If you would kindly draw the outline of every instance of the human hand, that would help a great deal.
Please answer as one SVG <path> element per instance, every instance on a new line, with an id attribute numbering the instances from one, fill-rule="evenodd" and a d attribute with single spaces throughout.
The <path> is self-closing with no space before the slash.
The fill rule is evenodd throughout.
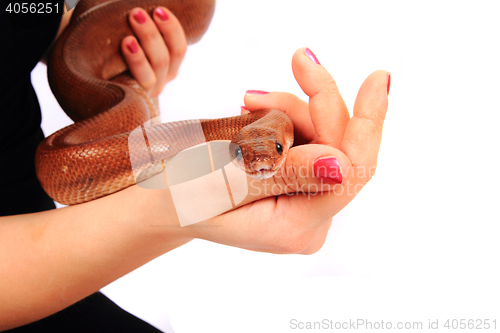
<path id="1" fill-rule="evenodd" d="M 263 93 L 247 93 L 245 97 L 246 112 L 267 108 L 283 110 L 294 121 L 296 142 L 301 144 L 290 149 L 283 167 L 273 178 L 251 182 L 249 194 L 241 207 L 203 222 L 183 228 L 185 233 L 191 237 L 200 238 L 228 245 L 259 251 L 278 253 L 296 253 L 309 254 L 317 252 L 324 243 L 333 217 L 349 203 L 374 174 L 381 140 L 382 128 L 388 105 L 389 73 L 377 70 L 367 78 L 360 88 L 351 118 L 334 80 L 324 67 L 320 65 L 310 50 L 302 48 L 293 55 L 292 67 L 296 80 L 309 98 L 309 104 L 290 94 L 281 92 Z"/>
<path id="2" fill-rule="evenodd" d="M 152 98 L 158 96 L 161 92 L 165 84 L 176 77 L 178 70 L 186 52 L 187 44 L 183 29 L 178 20 L 167 8 L 163 7 L 156 8 L 152 18 L 143 8 L 134 8 L 129 15 L 129 22 L 136 36 L 128 36 L 123 39 L 121 44 L 121 48 L 123 55 L 132 75 L 149 94 Z"/>

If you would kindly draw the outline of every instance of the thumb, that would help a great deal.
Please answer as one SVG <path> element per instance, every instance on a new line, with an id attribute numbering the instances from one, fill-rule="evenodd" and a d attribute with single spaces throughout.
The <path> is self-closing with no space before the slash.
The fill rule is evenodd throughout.
<path id="1" fill-rule="evenodd" d="M 348 157 L 338 149 L 326 145 L 312 144 L 293 147 L 289 150 L 283 166 L 272 178 L 261 180 L 250 179 L 248 195 L 241 205 L 264 198 L 283 194 L 302 193 L 313 193 L 328 192 L 333 190 L 350 178 L 346 171 L 351 170 L 351 163 Z"/>

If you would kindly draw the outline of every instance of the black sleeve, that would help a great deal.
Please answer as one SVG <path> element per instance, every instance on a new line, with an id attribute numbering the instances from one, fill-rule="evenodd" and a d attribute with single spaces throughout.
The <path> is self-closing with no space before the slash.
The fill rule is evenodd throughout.
<path id="1" fill-rule="evenodd" d="M 28 14 L 20 12 L 14 13 L 22 8 L 19 1 L 1 0 L 0 23 L 0 43 L 1 47 L 0 78 L 0 216 L 29 213 L 51 209 L 55 207 L 53 201 L 46 195 L 36 177 L 34 165 L 34 158 L 37 146 L 43 140 L 44 136 L 40 127 L 41 119 L 41 113 L 39 104 L 31 83 L 30 75 L 32 70 L 49 47 L 56 35 L 62 16 L 62 0 L 58 4 L 60 13 L 55 13 L 52 7 L 52 14 L 40 13 Z M 30 1 L 22 1 L 29 5 Z"/>

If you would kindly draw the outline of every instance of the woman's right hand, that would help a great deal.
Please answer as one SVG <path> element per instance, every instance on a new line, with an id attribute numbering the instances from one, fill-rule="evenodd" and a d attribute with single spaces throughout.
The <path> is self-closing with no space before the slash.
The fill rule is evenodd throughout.
<path id="1" fill-rule="evenodd" d="M 309 254 L 317 252 L 324 243 L 333 217 L 351 201 L 374 174 L 382 135 L 382 128 L 388 105 L 388 93 L 391 75 L 384 71 L 376 71 L 369 76 L 360 88 L 351 118 L 333 78 L 308 49 L 302 48 L 293 55 L 292 67 L 296 80 L 309 98 L 309 104 L 288 93 L 275 92 L 267 94 L 249 94 L 245 95 L 246 112 L 267 108 L 283 110 L 294 122 L 296 140 L 303 144 L 291 148 L 282 169 L 270 179 L 251 182 L 248 195 L 239 208 L 191 226 L 183 227 L 181 233 L 187 237 L 200 238 L 227 245 L 258 251 L 277 253 L 296 253 Z"/>

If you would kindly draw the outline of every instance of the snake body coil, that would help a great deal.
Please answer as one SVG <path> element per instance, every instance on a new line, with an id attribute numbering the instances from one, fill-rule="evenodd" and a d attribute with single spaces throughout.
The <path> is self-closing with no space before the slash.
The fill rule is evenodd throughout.
<path id="1" fill-rule="evenodd" d="M 58 131 L 47 138 L 39 145 L 35 159 L 37 175 L 45 191 L 57 202 L 72 205 L 96 199 L 136 184 L 130 160 L 130 132 L 150 119 L 159 115 L 157 100 L 149 98 L 144 90 L 129 74 L 120 52 L 120 43 L 123 38 L 133 34 L 127 22 L 129 11 L 135 7 L 141 7 L 151 14 L 158 5 L 168 7 L 180 21 L 189 43 L 199 40 L 208 27 L 214 11 L 214 0 L 118 0 L 107 2 L 100 0 L 82 0 L 75 9 L 71 22 L 56 43 L 48 63 L 48 74 L 51 88 L 62 107 L 75 123 Z M 293 140 L 293 128 L 289 119 L 282 112 L 269 110 L 242 116 L 210 120 L 186 121 L 148 126 L 148 136 L 154 135 L 154 143 L 147 148 L 159 158 L 165 160 L 186 148 L 211 140 L 233 140 L 235 149 L 232 153 L 249 175 L 268 177 L 280 166 Z M 147 157 L 135 162 L 145 168 L 152 163 Z M 202 132 L 193 130 L 194 126 L 201 126 Z"/>

